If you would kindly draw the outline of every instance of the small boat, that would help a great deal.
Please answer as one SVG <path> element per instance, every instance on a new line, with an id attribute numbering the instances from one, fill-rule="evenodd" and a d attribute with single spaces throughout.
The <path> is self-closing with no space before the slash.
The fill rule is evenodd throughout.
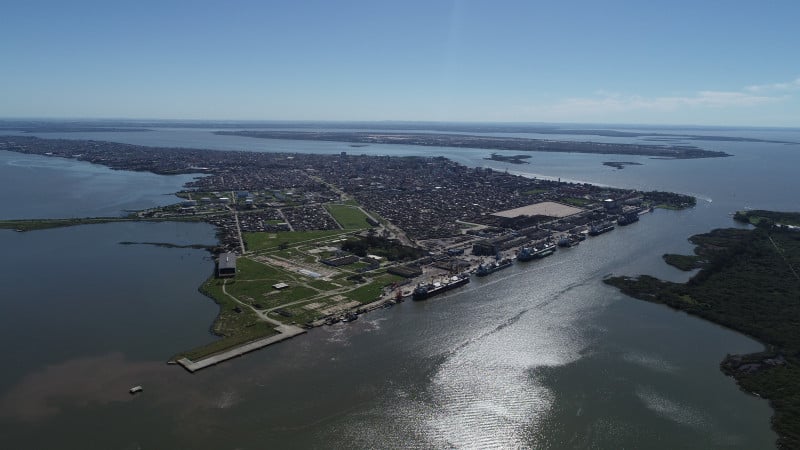
<path id="1" fill-rule="evenodd" d="M 332 316 L 327 318 L 326 318 L 324 323 L 327 325 L 332 325 L 337 323 L 341 320 L 339 319 L 341 318 Z"/>
<path id="2" fill-rule="evenodd" d="M 143 387 L 139 385 L 137 386 L 135 386 L 128 390 L 131 395 L 133 395 L 137 394 L 143 391 Z"/>

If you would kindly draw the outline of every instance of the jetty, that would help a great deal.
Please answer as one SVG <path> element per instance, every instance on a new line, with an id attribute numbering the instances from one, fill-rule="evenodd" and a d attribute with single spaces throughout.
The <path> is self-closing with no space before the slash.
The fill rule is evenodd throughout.
<path id="1" fill-rule="evenodd" d="M 177 360 L 176 362 L 192 373 L 242 355 L 262 348 L 275 343 L 283 341 L 307 332 L 305 329 L 291 325 L 281 325 L 275 328 L 280 334 L 256 340 L 229 350 L 206 357 L 197 361 L 193 361 L 185 357 Z"/>

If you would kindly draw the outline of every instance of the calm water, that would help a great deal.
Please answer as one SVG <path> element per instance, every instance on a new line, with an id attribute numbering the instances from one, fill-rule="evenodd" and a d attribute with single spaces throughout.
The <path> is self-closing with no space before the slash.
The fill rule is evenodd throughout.
<path id="1" fill-rule="evenodd" d="M 104 216 L 118 216 L 129 210 L 143 209 L 177 202 L 173 194 L 180 189 L 182 185 L 193 179 L 192 175 L 161 176 L 150 173 L 117 171 L 105 167 L 67 159 L 51 158 L 0 151 L 0 205 L 0 219 L 71 217 Z"/>
<path id="2" fill-rule="evenodd" d="M 764 401 L 740 392 L 717 368 L 725 353 L 757 351 L 761 345 L 747 338 L 669 309 L 627 298 L 600 283 L 605 274 L 649 273 L 680 282 L 688 276 L 661 263 L 661 253 L 689 251 L 688 235 L 732 224 L 728 213 L 746 207 L 800 210 L 793 193 L 800 191 L 798 145 L 700 142 L 701 146 L 736 154 L 732 159 L 669 161 L 602 155 L 533 154 L 530 165 L 512 165 L 482 160 L 490 151 L 378 145 L 355 149 L 339 143 L 258 140 L 209 134 L 206 130 L 165 129 L 146 133 L 70 133 L 58 137 L 104 139 L 152 145 L 324 153 L 441 154 L 472 166 L 485 165 L 527 174 L 647 189 L 663 189 L 696 194 L 702 199 L 692 211 L 658 211 L 633 224 L 541 261 L 521 264 L 451 294 L 370 314 L 351 324 L 327 327 L 192 376 L 163 362 L 176 351 L 212 340 L 207 331 L 217 308 L 195 290 L 213 267 L 204 251 L 118 245 L 118 241 L 213 242 L 213 229 L 200 224 L 114 224 L 28 233 L 0 232 L 0 243 L 15 256 L 0 263 L 8 281 L 0 286 L 0 334 L 14 345 L 0 375 L 0 448 L 197 448 L 334 447 L 721 448 L 771 448 L 776 437 L 769 428 L 770 409 Z M 4 202 L 2 217 L 118 214 L 127 204 L 148 205 L 165 200 L 185 179 L 115 172 L 79 163 L 0 153 Z M 600 164 L 610 160 L 633 160 L 645 164 L 615 171 Z M 36 210 L 49 185 L 59 186 L 51 206 Z M 145 394 L 130 398 L 126 390 L 134 384 L 144 384 Z M 70 184 L 82 195 L 66 196 Z M 8 187 L 26 181 L 27 191 Z"/>

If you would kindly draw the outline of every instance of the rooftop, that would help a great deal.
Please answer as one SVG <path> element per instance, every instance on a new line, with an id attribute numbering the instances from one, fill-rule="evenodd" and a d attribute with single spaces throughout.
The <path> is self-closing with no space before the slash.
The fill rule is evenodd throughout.
<path id="1" fill-rule="evenodd" d="M 560 218 L 570 216 L 582 212 L 582 209 L 554 202 L 542 202 L 508 210 L 493 213 L 491 215 L 508 218 L 514 218 L 520 216 L 533 216 L 537 215 Z"/>

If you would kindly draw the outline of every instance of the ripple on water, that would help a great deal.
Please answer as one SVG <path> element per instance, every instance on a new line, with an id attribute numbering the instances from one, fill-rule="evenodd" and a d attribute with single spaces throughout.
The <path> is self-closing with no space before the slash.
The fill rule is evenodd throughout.
<path id="1" fill-rule="evenodd" d="M 671 373 L 678 371 L 678 367 L 666 360 L 656 356 L 635 352 L 627 352 L 621 358 L 627 362 L 641 366 L 658 372 Z"/>
<path id="2" fill-rule="evenodd" d="M 680 424 L 689 426 L 695 428 L 705 428 L 708 424 L 708 417 L 704 413 L 689 405 L 680 403 L 671 399 L 655 390 L 654 387 L 638 385 L 635 392 L 637 396 L 649 410 L 653 411 L 662 417 Z"/>

